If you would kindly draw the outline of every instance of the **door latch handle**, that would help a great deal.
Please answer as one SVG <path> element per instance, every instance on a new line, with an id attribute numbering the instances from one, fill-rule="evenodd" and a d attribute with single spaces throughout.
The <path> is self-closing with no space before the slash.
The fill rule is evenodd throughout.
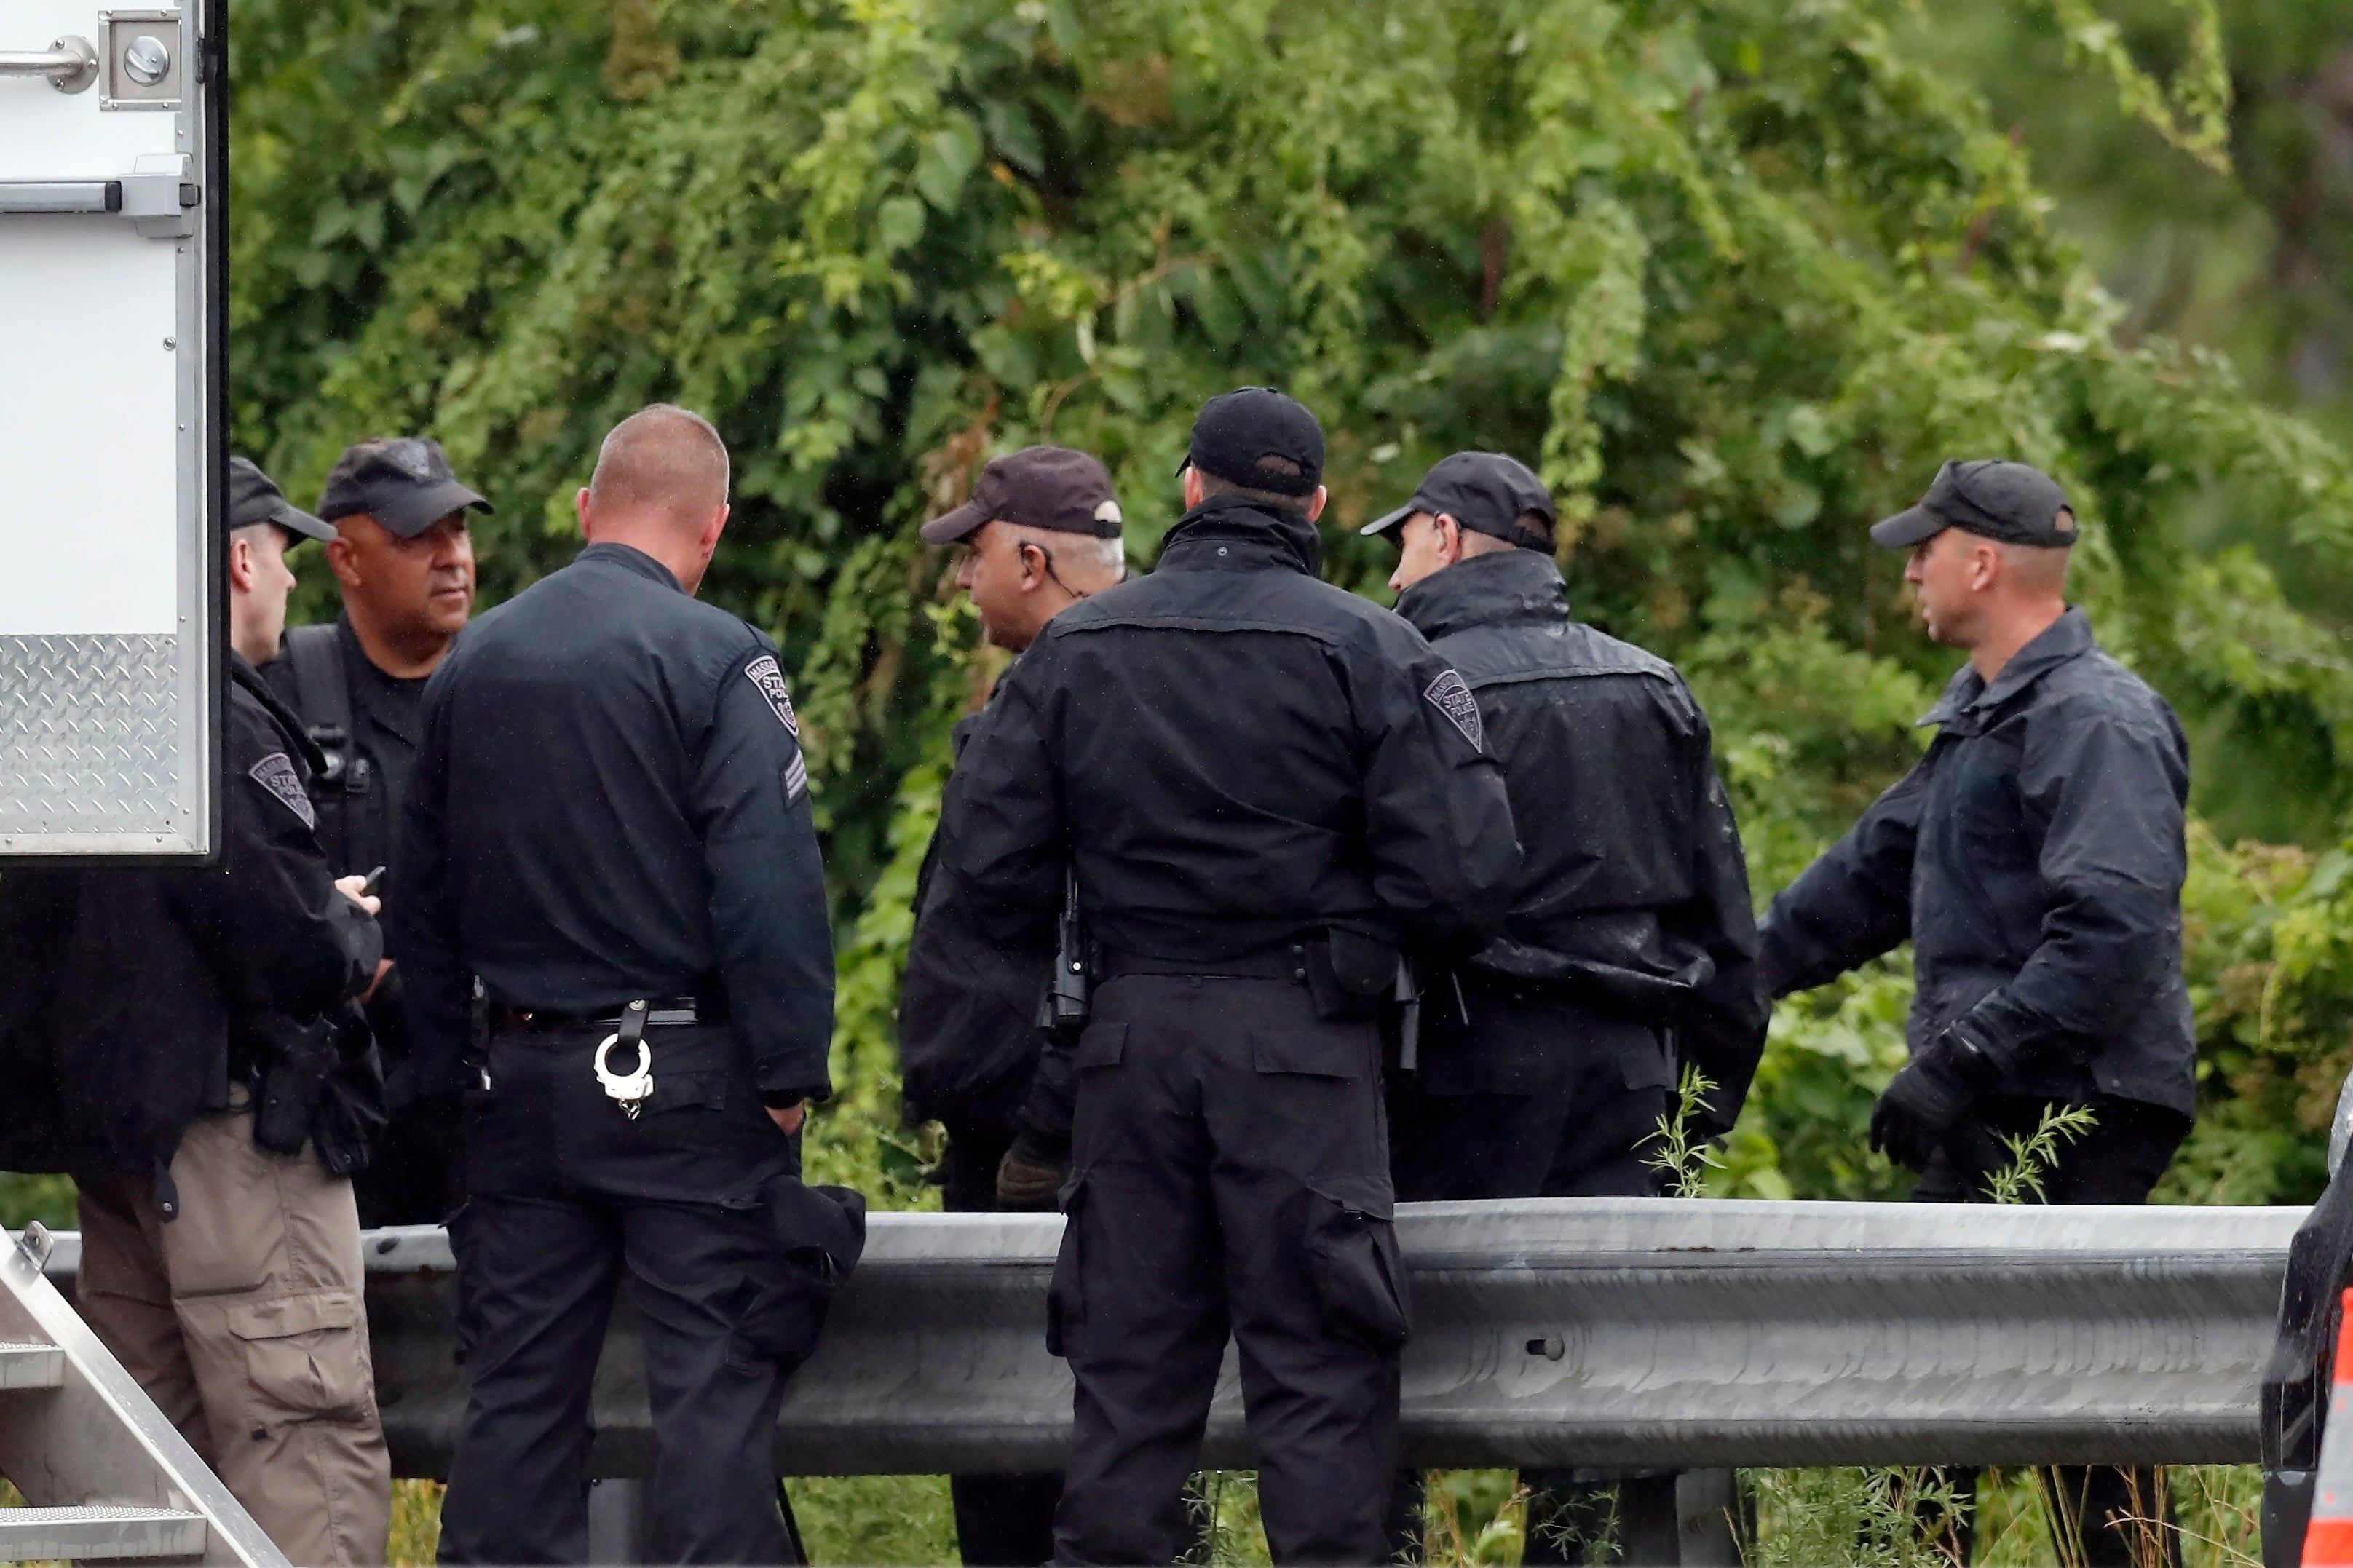
<path id="1" fill-rule="evenodd" d="M 70 95 L 84 91 L 95 82 L 99 68 L 99 56 L 89 40 L 77 36 L 65 36 L 53 40 L 47 51 L 0 51 L 0 76 L 44 76 L 58 91 Z"/>

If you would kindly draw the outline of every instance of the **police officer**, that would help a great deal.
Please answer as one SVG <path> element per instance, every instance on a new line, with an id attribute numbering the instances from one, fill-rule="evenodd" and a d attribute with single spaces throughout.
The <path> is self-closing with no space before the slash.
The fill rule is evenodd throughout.
<path id="1" fill-rule="evenodd" d="M 1919 504 L 1873 527 L 1877 544 L 1912 552 L 1907 570 L 1930 636 L 1969 655 L 1924 722 L 1941 726 L 1926 754 L 1833 847 L 1774 900 L 1761 927 L 1761 966 L 1774 996 L 1812 987 L 1910 939 L 1918 985 L 1907 1031 L 1910 1057 L 1873 1110 L 1871 1144 L 1919 1173 L 1918 1201 L 1984 1201 L 1987 1176 L 2012 1163 L 2002 1137 L 2031 1134 L 2052 1106 L 2087 1106 L 2097 1119 L 2088 1133 L 2063 1146 L 2042 1177 L 2048 1202 L 2142 1203 L 2191 1126 L 2195 1039 L 2180 959 L 2187 743 L 2165 700 L 2097 647 L 2084 614 L 2065 602 L 2066 569 L 2078 524 L 2059 485 L 2022 462 L 1947 461 Z M 2128 1563 L 2138 1528 L 2107 1521 L 2163 1506 L 2155 1473 L 2061 1468 L 2053 1485 L 2071 1516 L 2092 1526 L 2089 1562 Z"/>
<path id="2" fill-rule="evenodd" d="M 474 602 L 475 563 L 467 521 L 470 510 L 491 510 L 490 502 L 457 479 L 438 442 L 402 437 L 364 441 L 346 448 L 328 474 L 319 514 L 334 527 L 324 552 L 342 595 L 343 612 L 332 624 L 289 628 L 281 654 L 261 669 L 280 697 L 300 714 L 328 762 L 311 788 L 322 841 L 339 874 L 365 874 L 392 863 L 397 805 L 406 790 L 418 740 L 424 688 L 465 625 Z M 400 972 L 396 965 L 373 993 L 366 1010 L 377 1042 L 403 1100 L 354 1183 L 364 1226 L 441 1223 L 459 1199 L 458 1118 L 454 1101 L 411 1102 Z"/>
<path id="3" fill-rule="evenodd" d="M 443 1562 L 584 1562 L 591 1380 L 621 1274 L 634 1280 L 658 1444 L 649 1549 L 662 1563 L 788 1562 L 773 1463 L 774 1427 L 786 1378 L 812 1348 L 832 1278 L 856 1256 L 837 1233 L 853 1218 L 799 1184 L 797 1137 L 806 1100 L 827 1093 L 833 972 L 825 895 L 796 719 L 774 644 L 739 619 L 693 598 L 727 518 L 728 454 L 701 416 L 658 404 L 615 427 L 576 505 L 588 544 L 576 560 L 477 621 L 431 679 L 392 894 L 417 1061 L 429 1086 L 459 1075 L 474 978 L 485 988 L 488 1047 L 465 1068 L 468 1205 L 454 1228 L 470 1342 L 470 1399 L 443 1511 Z"/>
<path id="4" fill-rule="evenodd" d="M 1070 1082 L 1067 1052 L 1047 1058 L 1056 1068 L 1041 1084 L 1039 1008 L 1054 947 L 1008 947 L 987 937 L 960 901 L 940 895 L 949 884 L 934 878 L 937 837 L 918 880 L 915 923 L 902 985 L 898 1034 L 908 1121 L 943 1122 L 948 1142 L 938 1171 L 945 1209 L 957 1212 L 1051 1207 L 1068 1161 Z M 923 526 L 926 542 L 965 546 L 955 581 L 970 595 L 988 642 L 1020 655 L 1054 615 L 1125 575 L 1121 512 L 1108 473 L 1094 458 L 1065 447 L 1039 445 L 999 458 L 985 467 L 967 503 Z M 962 1561 L 968 1564 L 1037 1564 L 1050 1560 L 1060 1476 L 953 1476 L 950 1483 Z M 954 726 L 951 743 L 959 755 L 982 716 L 974 713 Z"/>
<path id="5" fill-rule="evenodd" d="M 1303 405 L 1256 386 L 1211 399 L 1195 422 L 1184 479 L 1187 506 L 1153 574 L 1097 594 L 1057 616 L 1005 679 L 953 779 L 938 870 L 997 937 L 1039 945 L 1063 904 L 1068 870 L 1102 959 L 1092 1016 L 1074 1051 L 1079 1081 L 1065 1236 L 1051 1293 L 1050 1340 L 1076 1376 L 1075 1432 L 1055 1534 L 1060 1562 L 1167 1563 L 1188 1538 L 1183 1500 L 1228 1335 L 1238 1341 L 1267 1536 L 1277 1563 L 1366 1563 L 1387 1557 L 1383 1518 L 1398 1453 L 1398 1352 L 1410 1331 L 1382 1124 L 1379 1001 L 1395 994 L 1403 940 L 1468 952 L 1493 935 L 1516 858 L 1508 804 L 1468 687 L 1409 626 L 1319 578 L 1324 436 Z"/>
<path id="6" fill-rule="evenodd" d="M 1756 935 L 1739 833 L 1714 763 L 1708 723 L 1672 665 L 1572 619 L 1554 552 L 1556 510 L 1537 476 L 1506 455 L 1467 451 L 1440 460 L 1404 505 L 1363 530 L 1398 539 L 1397 612 L 1421 631 L 1474 693 L 1489 746 L 1504 773 L 1523 848 L 1504 935 L 1450 969 L 1426 963 L 1419 1071 L 1399 1075 L 1390 1097 L 1392 1169 L 1400 1200 L 1656 1194 L 1659 1128 L 1673 1110 L 1678 1064 L 1698 1068 L 1715 1085 L 1689 1131 L 1701 1138 L 1730 1131 L 1761 1053 L 1767 1013 L 1755 974 Z M 1527 1562 L 1576 1562 L 1614 1513 L 1634 1559 L 1646 1531 L 1662 1531 L 1672 1556 L 1674 1477 L 1643 1476 L 1613 1511 L 1604 1472 L 1532 1473 Z M 1398 1547 L 1419 1555 L 1419 1477 L 1400 1497 Z"/>
<path id="7" fill-rule="evenodd" d="M 358 878 L 337 884 L 316 839 L 305 780 L 317 754 L 249 662 L 275 649 L 293 578 L 283 559 L 290 546 L 332 531 L 290 504 L 255 465 L 231 459 L 226 563 L 230 629 L 220 856 L 202 868 L 10 870 L 0 888 L 0 1045 L 10 1109 L 0 1127 L 0 1164 L 16 1171 L 69 1171 L 78 1180 L 82 1249 L 77 1304 L 85 1319 L 290 1560 L 303 1563 L 362 1564 L 384 1562 L 389 1507 L 389 1464 L 376 1409 L 362 1293 L 364 1276 L 352 1186 L 312 1131 L 340 1035 L 323 1019 L 373 981 L 382 943 Z"/>

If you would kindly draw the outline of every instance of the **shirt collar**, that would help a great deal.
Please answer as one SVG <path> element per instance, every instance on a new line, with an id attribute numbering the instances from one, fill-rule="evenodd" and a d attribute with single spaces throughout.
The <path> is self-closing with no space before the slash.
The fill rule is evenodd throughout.
<path id="1" fill-rule="evenodd" d="M 2087 617 L 2079 606 L 2070 606 L 2057 621 L 2019 650 L 1989 683 L 1984 681 L 1972 666 L 1966 663 L 1949 684 L 1937 704 L 1915 722 L 1919 726 L 1946 723 L 1963 713 L 1990 710 L 2010 700 L 2054 668 L 2097 647 Z"/>
<path id="2" fill-rule="evenodd" d="M 1522 548 L 1470 557 L 1436 572 L 1403 591 L 1394 608 L 1428 638 L 1434 639 L 1468 627 L 1483 625 L 1567 622 L 1569 613 L 1562 574 L 1549 555 Z"/>
<path id="3" fill-rule="evenodd" d="M 1166 537 L 1159 563 L 1161 569 L 1262 569 L 1268 566 L 1289 567 L 1313 576 L 1321 573 L 1322 540 L 1315 524 L 1302 513 L 1267 506 L 1240 496 L 1223 494 L 1208 498 L 1180 518 Z M 1241 553 L 1217 560 L 1217 542 L 1249 547 Z"/>
<path id="4" fill-rule="evenodd" d="M 682 586 L 670 570 L 649 554 L 631 546 L 613 542 L 589 543 L 575 559 L 575 563 L 597 562 L 609 563 L 675 591 L 683 592 Z"/>

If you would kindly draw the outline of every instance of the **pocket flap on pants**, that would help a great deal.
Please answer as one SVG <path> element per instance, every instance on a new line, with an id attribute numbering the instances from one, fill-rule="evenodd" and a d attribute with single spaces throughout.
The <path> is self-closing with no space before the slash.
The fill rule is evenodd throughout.
<path id="1" fill-rule="evenodd" d="M 269 1340 L 323 1330 L 350 1329 L 359 1321 L 359 1310 L 357 1298 L 348 1292 L 327 1292 L 307 1295 L 281 1297 L 239 1304 L 227 1310 L 226 1320 L 231 1333 L 243 1340 Z"/>
<path id="2" fill-rule="evenodd" d="M 1314 1030 L 1255 1030 L 1250 1036 L 1253 1067 L 1261 1074 L 1281 1073 L 1352 1079 L 1364 1076 L 1366 1050 L 1360 1033 L 1325 1028 Z"/>
<path id="3" fill-rule="evenodd" d="M 1097 1023 L 1089 1025 L 1081 1034 L 1072 1058 L 1074 1068 L 1081 1069 L 1116 1066 L 1122 1062 L 1129 1026 L 1124 1023 Z"/>

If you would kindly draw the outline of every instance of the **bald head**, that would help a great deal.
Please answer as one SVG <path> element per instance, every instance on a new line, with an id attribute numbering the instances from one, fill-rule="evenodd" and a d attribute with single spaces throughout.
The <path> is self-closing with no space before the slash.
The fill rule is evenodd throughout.
<path id="1" fill-rule="evenodd" d="M 592 542 L 622 543 L 640 551 L 667 565 L 690 594 L 695 591 L 726 521 L 731 468 L 726 447 L 708 420 L 691 411 L 667 404 L 651 405 L 617 425 L 605 439 L 589 485 L 579 492 L 577 503 L 584 533 Z"/>

